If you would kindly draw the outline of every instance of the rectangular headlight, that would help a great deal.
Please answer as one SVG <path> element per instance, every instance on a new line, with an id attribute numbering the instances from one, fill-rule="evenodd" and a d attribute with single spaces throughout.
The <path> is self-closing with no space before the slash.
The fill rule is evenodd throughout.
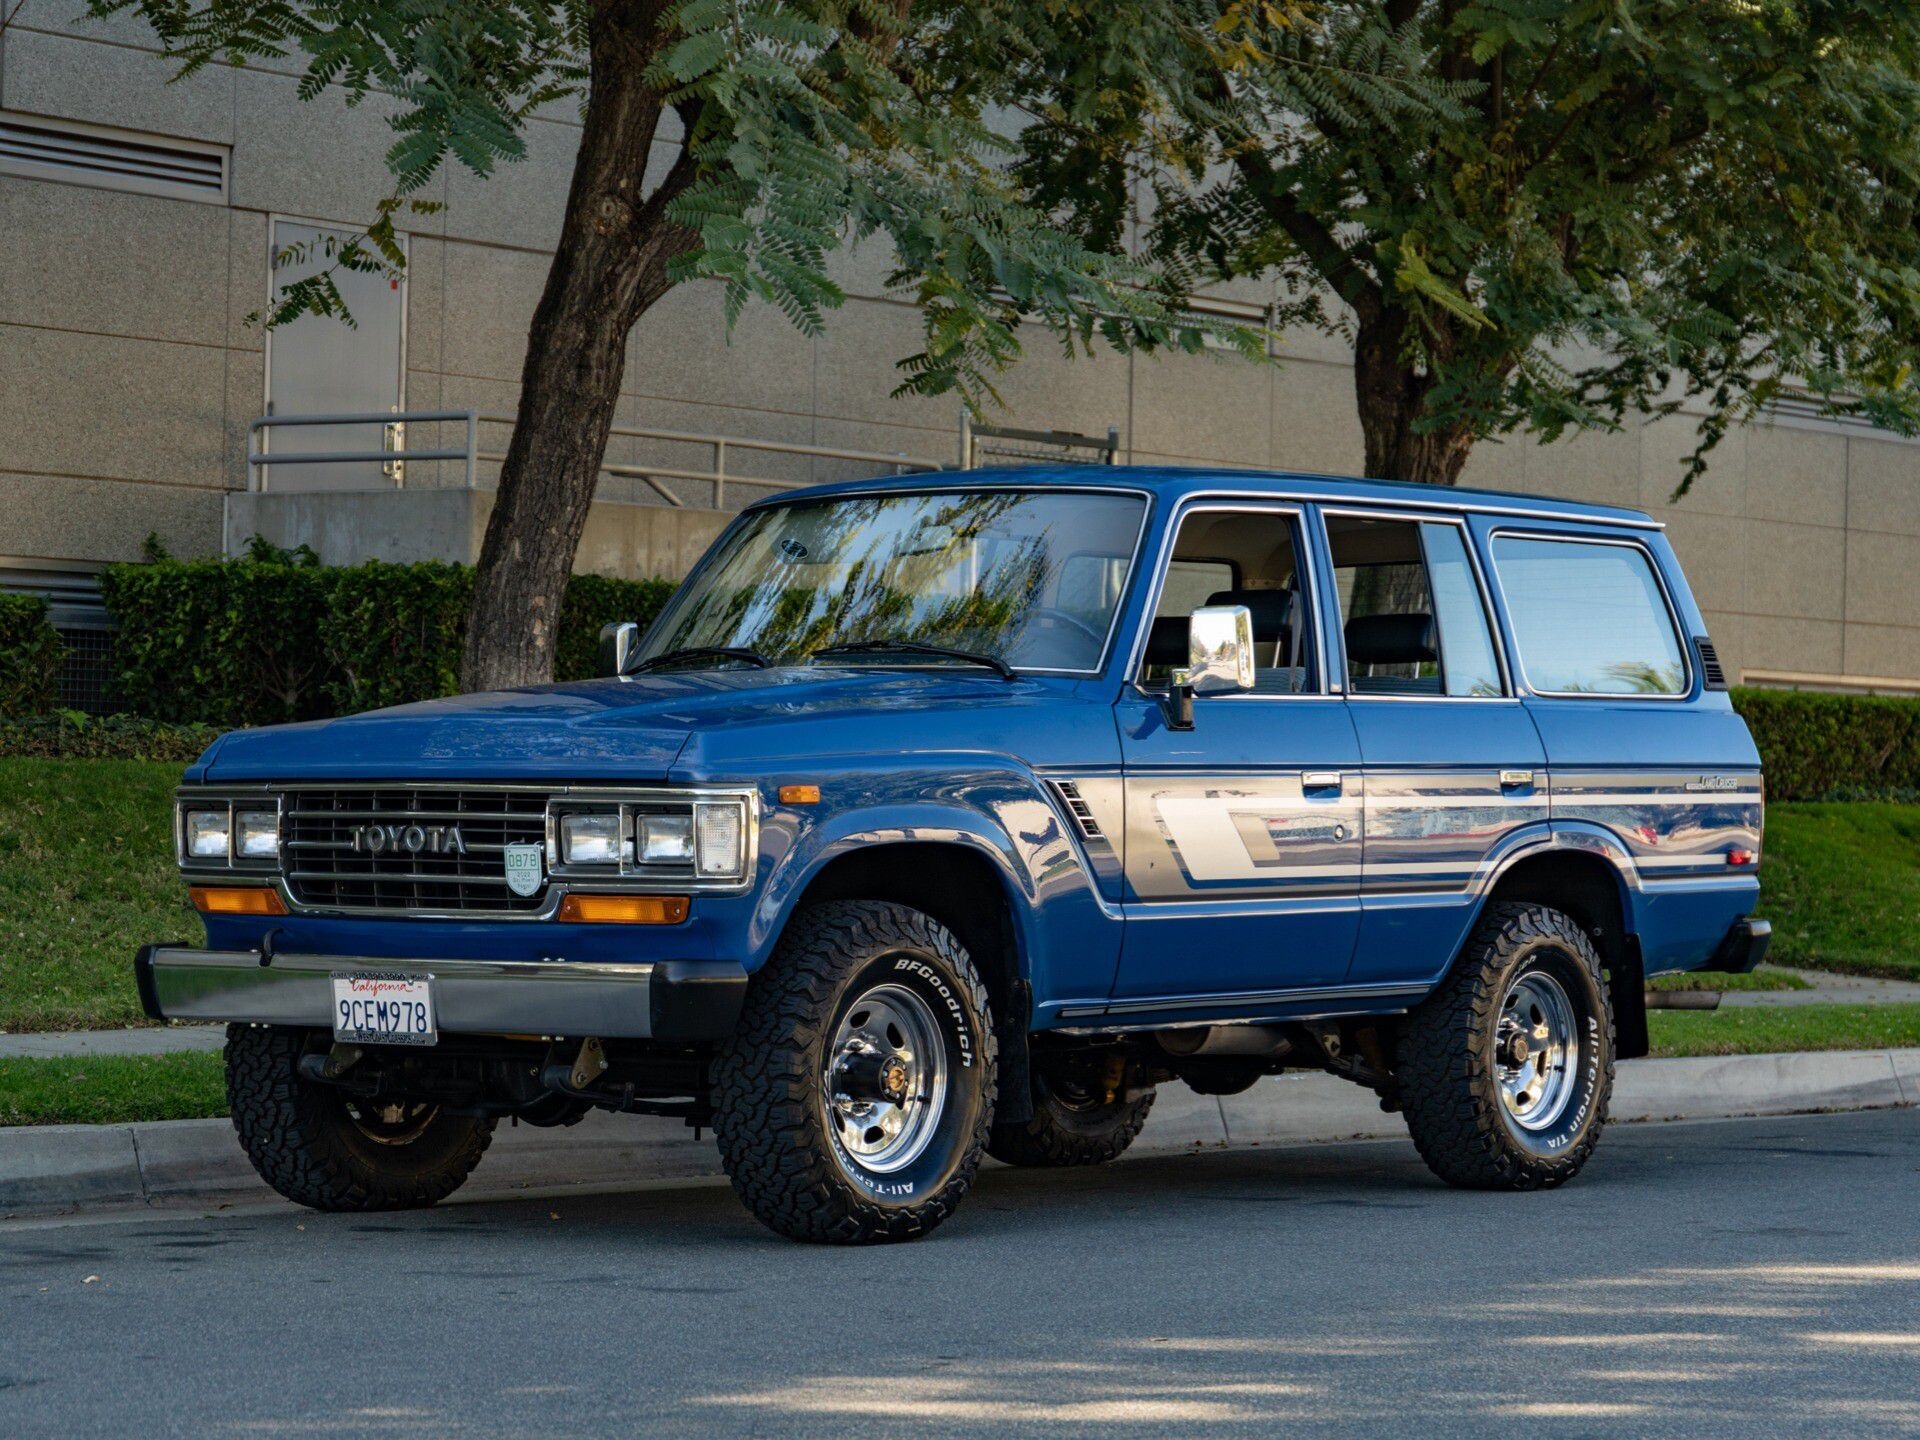
<path id="1" fill-rule="evenodd" d="M 183 831 L 186 855 L 190 858 L 227 860 L 229 856 L 229 811 L 223 807 L 216 810 L 188 810 L 184 816 Z"/>
<path id="2" fill-rule="evenodd" d="M 689 814 L 670 815 L 641 815 L 637 821 L 638 861 L 643 864 L 686 864 L 694 859 L 693 820 Z"/>
<path id="3" fill-rule="evenodd" d="M 559 817 L 559 830 L 562 863 L 569 865 L 617 865 L 622 858 L 623 836 L 619 811 L 566 813 Z"/>
<path id="4" fill-rule="evenodd" d="M 279 816 L 276 810 L 240 810 L 234 815 L 235 857 L 242 859 L 272 859 L 277 857 L 279 846 Z"/>
<path id="5" fill-rule="evenodd" d="M 695 871 L 697 877 L 715 879 L 739 879 L 744 873 L 745 823 L 743 807 L 735 801 L 696 802 L 694 809 Z"/>

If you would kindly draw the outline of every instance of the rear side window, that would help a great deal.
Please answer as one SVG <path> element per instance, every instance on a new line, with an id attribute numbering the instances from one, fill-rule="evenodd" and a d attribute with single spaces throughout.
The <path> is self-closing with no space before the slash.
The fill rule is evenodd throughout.
<path id="1" fill-rule="evenodd" d="M 1485 607 L 1460 526 L 1454 522 L 1402 520 L 1335 513 L 1327 517 L 1327 532 L 1344 626 L 1348 689 L 1354 695 L 1496 697 L 1505 693 Z"/>
<path id="2" fill-rule="evenodd" d="M 1494 539 L 1495 563 L 1510 615 L 1522 669 L 1533 690 L 1548 693 L 1669 696 L 1684 693 L 1686 677 L 1682 647 L 1648 554 L 1637 546 L 1501 535 Z"/>

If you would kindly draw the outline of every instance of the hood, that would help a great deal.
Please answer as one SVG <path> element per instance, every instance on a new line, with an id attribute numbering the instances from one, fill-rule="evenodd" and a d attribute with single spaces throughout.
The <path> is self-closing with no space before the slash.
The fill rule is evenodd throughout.
<path id="1" fill-rule="evenodd" d="M 605 679 L 451 697 L 336 719 L 235 732 L 215 744 L 195 777 L 216 783 L 344 779 L 442 779 L 661 782 L 697 733 L 815 720 L 897 717 L 902 711 L 970 709 L 997 699 L 1030 701 L 1045 691 L 1037 681 L 1007 682 L 990 674 L 910 672 L 809 666 L 766 670 L 724 669 Z"/>

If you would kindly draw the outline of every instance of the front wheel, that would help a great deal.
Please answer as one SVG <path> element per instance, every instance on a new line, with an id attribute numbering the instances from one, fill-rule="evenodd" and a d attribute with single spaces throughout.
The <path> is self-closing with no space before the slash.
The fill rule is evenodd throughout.
<path id="1" fill-rule="evenodd" d="M 951 1214 L 973 1183 L 993 1114 L 996 1050 L 986 991 L 966 950 L 947 929 L 923 913 L 887 902 L 838 901 L 812 907 L 793 920 L 769 963 L 751 982 L 738 1027 L 715 1061 L 715 1128 L 724 1167 L 744 1204 L 769 1228 L 792 1239 L 831 1243 L 871 1243 L 923 1236 Z"/>
<path id="2" fill-rule="evenodd" d="M 296 1068 L 305 1049 L 304 1031 L 230 1025 L 225 1051 L 227 1090 L 233 1125 L 254 1168 L 281 1196 L 322 1211 L 376 1211 L 432 1206 L 462 1186 L 491 1142 L 492 1119 L 448 1114 L 436 1105 L 395 1100 L 363 1100 L 342 1089 L 304 1080 Z"/>
<path id="3" fill-rule="evenodd" d="M 1614 1036 L 1609 994 L 1589 938 L 1569 916 L 1546 906 L 1502 902 L 1488 908 L 1454 970 L 1436 991 L 1408 1016 L 1398 1039 L 1396 1077 L 1409 1130 L 1425 1162 L 1442 1180 L 1463 1188 L 1532 1190 L 1556 1186 L 1572 1178 L 1588 1160 L 1604 1127 L 1613 1076 Z"/>

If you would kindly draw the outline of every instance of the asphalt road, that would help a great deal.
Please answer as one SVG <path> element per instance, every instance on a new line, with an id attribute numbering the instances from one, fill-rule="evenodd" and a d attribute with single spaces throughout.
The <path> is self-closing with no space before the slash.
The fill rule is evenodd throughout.
<path id="1" fill-rule="evenodd" d="M 959 1217 L 925 1243 L 858 1252 L 800 1247 L 762 1233 L 716 1185 L 544 1202 L 483 1203 L 386 1218 L 325 1217 L 284 1209 L 0 1226 L 0 1436 L 282 1436 L 1008 1435 L 1593 1435 L 1920 1434 L 1920 1111 L 1615 1128 L 1581 1182 L 1550 1196 L 1467 1195 L 1441 1189 L 1401 1141 L 1157 1158 L 1076 1174 L 988 1172 Z"/>

